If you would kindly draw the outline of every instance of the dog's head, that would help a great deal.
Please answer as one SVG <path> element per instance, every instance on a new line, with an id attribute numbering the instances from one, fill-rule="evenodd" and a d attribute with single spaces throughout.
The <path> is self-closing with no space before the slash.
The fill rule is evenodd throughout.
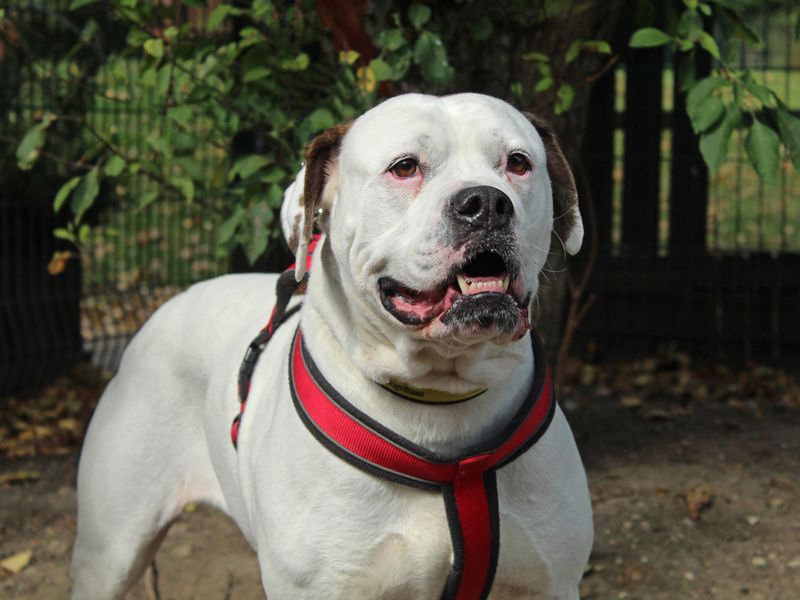
<path id="1" fill-rule="evenodd" d="M 326 231 L 342 286 L 362 299 L 374 317 L 418 340 L 458 339 L 461 344 L 490 340 L 503 344 L 527 332 L 529 304 L 537 291 L 539 273 L 546 261 L 553 229 L 571 255 L 579 250 L 583 233 L 573 176 L 550 128 L 540 119 L 520 113 L 505 102 L 482 95 L 462 94 L 440 98 L 410 94 L 388 100 L 347 126 L 338 126 L 321 134 L 309 146 L 305 168 L 286 195 L 282 213 L 284 233 L 302 264 L 315 217 Z"/>

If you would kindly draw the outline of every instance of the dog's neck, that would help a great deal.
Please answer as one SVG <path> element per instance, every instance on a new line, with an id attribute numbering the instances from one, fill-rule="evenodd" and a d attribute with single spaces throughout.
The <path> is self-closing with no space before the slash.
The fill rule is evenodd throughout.
<path id="1" fill-rule="evenodd" d="M 341 278 L 329 248 L 323 247 L 316 254 L 302 319 L 303 333 L 313 356 L 315 348 L 325 348 L 325 357 L 314 356 L 326 378 L 355 406 L 393 430 L 415 442 L 440 452 L 454 452 L 498 432 L 524 399 L 532 380 L 532 371 L 525 363 L 532 364 L 532 354 L 528 337 L 500 347 L 490 342 L 455 348 L 441 342 L 427 343 L 412 339 L 378 317 L 362 298 L 344 297 Z M 479 388 L 488 388 L 481 396 L 460 403 L 432 406 L 400 398 L 379 386 L 390 381 L 401 382 L 416 388 L 436 389 L 458 395 Z"/>

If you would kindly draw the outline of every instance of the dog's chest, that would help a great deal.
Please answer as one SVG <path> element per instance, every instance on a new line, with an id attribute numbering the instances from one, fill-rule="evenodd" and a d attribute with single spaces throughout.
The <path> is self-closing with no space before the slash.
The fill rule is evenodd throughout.
<path id="1" fill-rule="evenodd" d="M 266 541 L 271 569 L 283 581 L 304 582 L 325 590 L 329 598 L 439 598 L 450 571 L 453 559 L 453 549 L 444 500 L 440 492 L 419 490 L 387 482 L 359 472 L 352 472 L 352 467 L 339 461 L 330 463 L 316 483 L 307 482 L 288 495 L 284 492 L 281 511 L 269 510 L 277 521 L 265 524 Z M 500 554 L 491 599 L 531 597 L 535 593 L 549 590 L 551 576 L 545 549 L 536 547 L 535 524 L 511 507 L 504 507 L 500 514 Z M 297 592 L 290 588 L 288 596 Z"/>

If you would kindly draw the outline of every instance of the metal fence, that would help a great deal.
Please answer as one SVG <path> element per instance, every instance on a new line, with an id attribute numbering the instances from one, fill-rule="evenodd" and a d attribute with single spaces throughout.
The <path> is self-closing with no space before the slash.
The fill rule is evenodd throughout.
<path id="1" fill-rule="evenodd" d="M 584 154 L 598 217 L 599 256 L 590 290 L 597 298 L 581 331 L 584 341 L 609 352 L 633 353 L 663 348 L 683 348 L 711 358 L 797 359 L 800 348 L 800 234 L 800 176 L 784 156 L 777 184 L 770 186 L 761 183 L 746 158 L 743 136 L 737 131 L 730 143 L 728 158 L 718 173 L 709 175 L 700 155 L 675 82 L 672 57 L 660 48 L 631 54 L 627 61 L 597 85 L 594 91 Z M 746 20 L 765 41 L 762 50 L 739 53 L 738 66 L 749 69 L 758 81 L 768 82 L 795 114 L 800 114 L 800 46 L 793 31 L 800 14 L 798 3 L 787 2 L 751 11 Z"/>
<path id="2" fill-rule="evenodd" d="M 39 385 L 83 358 L 102 368 L 115 369 L 127 341 L 157 306 L 193 282 L 229 271 L 230 257 L 216 254 L 214 217 L 187 203 L 160 201 L 138 209 L 123 200 L 152 191 L 144 180 L 133 183 L 136 189 L 102 189 L 89 220 L 94 226 L 79 258 L 70 245 L 53 238 L 53 230 L 64 218 L 53 216 L 53 194 L 71 173 L 68 166 L 53 160 L 40 160 L 32 171 L 23 174 L 15 167 L 12 143 L 20 139 L 31 116 L 55 108 L 49 104 L 56 95 L 54 86 L 62 85 L 57 71 L 81 60 L 94 71 L 77 100 L 85 107 L 88 122 L 99 132 L 115 126 L 133 131 L 144 126 L 143 119 L 154 119 L 153 111 L 138 110 L 149 101 L 138 82 L 136 62 L 118 62 L 108 68 L 102 61 L 126 36 L 109 17 L 107 4 L 99 3 L 95 17 L 104 23 L 106 44 L 96 55 L 80 55 L 69 58 L 68 49 L 83 32 L 82 16 L 68 12 L 70 0 L 3 0 L 0 6 L 11 18 L 0 32 L 0 141 L 5 145 L 0 173 L 0 395 Z M 81 133 L 63 129 L 56 132 L 54 144 L 92 144 Z M 56 251 L 67 260 L 50 262 Z M 183 10 L 177 1 L 176 16 Z M 40 76 L 52 72 L 52 78 Z"/>
<path id="3" fill-rule="evenodd" d="M 630 60 L 597 84 L 593 99 L 584 155 L 598 217 L 599 259 L 590 291 L 598 297 L 582 329 L 582 339 L 610 350 L 645 351 L 676 344 L 712 356 L 796 357 L 800 348 L 800 328 L 796 314 L 800 299 L 800 177 L 785 160 L 777 186 L 761 185 L 747 162 L 742 144 L 734 140 L 728 160 L 719 173 L 708 177 L 675 87 L 671 58 L 656 50 L 631 54 Z M 31 173 L 19 173 L 13 165 L 13 150 L 4 149 L 0 161 L 0 395 L 43 382 L 68 367 L 78 357 L 88 357 L 96 364 L 113 370 L 128 339 L 159 304 L 193 282 L 229 271 L 232 259 L 215 253 L 214 218 L 188 204 L 158 202 L 141 209 L 132 208 L 120 199 L 146 190 L 103 189 L 95 227 L 80 259 L 69 259 L 60 275 L 47 274 L 53 252 L 71 250 L 50 235 L 58 220 L 52 213 L 52 198 L 68 171 L 56 162 L 42 161 Z M 0 144 L 20 138 L 22 124 L 30 114 L 47 109 L 48 89 L 59 81 L 30 77 L 32 68 L 53 68 L 82 29 L 66 10 L 70 0 L 0 0 L 0 6 L 24 32 L 3 27 L 0 38 Z M 800 9 L 788 0 L 782 8 L 754 12 L 748 20 L 766 41 L 763 50 L 741 54 L 740 64 L 774 87 L 793 110 L 800 111 L 800 49 L 792 30 Z M 148 102 L 137 87 L 136 63 L 118 65 L 118 73 L 100 68 L 102 56 L 80 58 L 99 62 L 84 99 L 94 126 L 138 128 L 145 117 L 135 103 L 113 103 L 115 94 Z M 119 32 L 117 43 L 124 43 L 124 32 Z M 103 27 L 116 27 L 109 18 Z"/>

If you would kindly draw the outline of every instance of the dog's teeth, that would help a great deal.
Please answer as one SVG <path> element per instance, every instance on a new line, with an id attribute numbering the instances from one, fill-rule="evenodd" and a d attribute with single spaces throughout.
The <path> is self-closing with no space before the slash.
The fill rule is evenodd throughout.
<path id="1" fill-rule="evenodd" d="M 508 289 L 510 284 L 510 277 L 506 275 L 503 279 L 502 284 L 502 288 L 505 293 Z"/>
<path id="2" fill-rule="evenodd" d="M 457 276 L 457 281 L 460 289 L 462 293 L 466 293 L 469 288 L 471 284 L 467 282 L 467 281 L 463 275 L 459 274 Z"/>

